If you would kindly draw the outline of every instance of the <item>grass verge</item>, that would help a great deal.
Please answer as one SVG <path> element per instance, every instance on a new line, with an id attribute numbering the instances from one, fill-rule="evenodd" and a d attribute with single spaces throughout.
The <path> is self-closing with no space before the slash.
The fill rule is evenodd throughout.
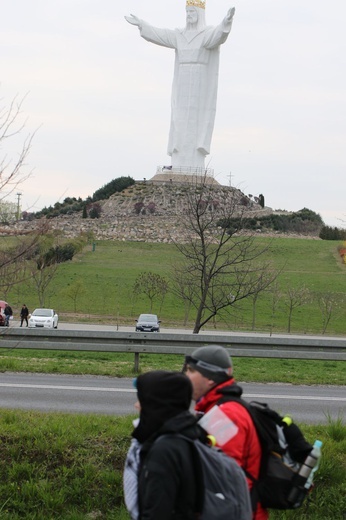
<path id="1" fill-rule="evenodd" d="M 117 377 L 132 377 L 134 373 L 134 354 L 118 353 L 78 352 L 51 351 L 16 349 L 0 349 L 0 371 L 48 373 L 82 375 L 99 375 Z M 233 358 L 234 371 L 238 381 L 255 382 L 279 382 L 295 384 L 317 384 L 346 385 L 346 361 L 301 360 L 250 358 Z M 184 355 L 154 354 L 140 354 L 140 368 L 141 372 L 160 369 L 175 370 L 182 370 Z"/>
<path id="2" fill-rule="evenodd" d="M 129 518 L 123 506 L 122 470 L 132 428 L 131 417 L 114 417 L 90 415 L 48 414 L 43 413 L 1 410 L 0 417 L 1 442 L 0 447 L 0 519 L 5 520 L 80 520 L 84 519 L 125 520 Z M 309 501 L 300 510 L 289 512 L 273 512 L 270 519 L 279 520 L 291 519 L 300 520 L 341 520 L 346 507 L 346 460 L 346 428 L 341 419 L 326 426 L 302 426 L 310 442 L 319 437 L 324 443 L 322 464 L 316 478 L 316 487 Z"/>

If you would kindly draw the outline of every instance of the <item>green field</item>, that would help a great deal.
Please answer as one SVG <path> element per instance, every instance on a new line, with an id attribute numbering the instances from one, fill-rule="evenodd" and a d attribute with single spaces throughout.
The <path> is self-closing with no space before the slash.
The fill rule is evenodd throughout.
<path id="1" fill-rule="evenodd" d="M 45 306 L 55 308 L 60 315 L 60 320 L 113 323 L 134 325 L 135 318 L 142 312 L 149 312 L 149 300 L 142 295 L 136 299 L 133 294 L 133 285 L 140 272 L 153 272 L 169 280 L 175 265 L 179 260 L 179 254 L 173 245 L 135 242 L 97 241 L 95 249 L 89 245 L 71 261 L 61 264 L 47 292 Z M 255 238 L 259 242 L 270 247 L 265 257 L 270 259 L 274 267 L 281 270 L 278 280 L 280 295 L 279 303 L 273 312 L 273 293 L 269 292 L 261 294 L 256 305 L 256 315 L 255 330 L 262 331 L 283 332 L 287 331 L 288 312 L 285 305 L 287 288 L 291 287 L 295 288 L 306 287 L 315 298 L 310 302 L 294 310 L 292 320 L 291 332 L 320 334 L 322 330 L 322 316 L 318 303 L 318 294 L 332 293 L 339 301 L 338 307 L 333 310 L 332 317 L 327 329 L 327 334 L 344 335 L 346 330 L 346 265 L 342 263 L 337 250 L 339 243 L 335 241 L 278 237 L 273 239 Z M 230 330 L 252 330 L 252 302 L 248 300 L 241 304 L 234 305 L 229 316 L 208 324 L 207 328 Z M 166 296 L 162 305 L 155 300 L 152 312 L 159 314 L 163 327 L 184 326 L 184 304 L 170 292 Z M 22 283 L 12 289 L 7 298 L 18 314 L 22 303 L 26 303 L 30 310 L 38 306 L 38 299 L 34 288 L 30 284 Z M 76 314 L 73 300 L 66 295 L 66 289 L 77 282 L 82 283 L 83 291 L 76 300 Z M 191 309 L 186 326 L 187 330 L 193 327 L 194 313 Z"/>

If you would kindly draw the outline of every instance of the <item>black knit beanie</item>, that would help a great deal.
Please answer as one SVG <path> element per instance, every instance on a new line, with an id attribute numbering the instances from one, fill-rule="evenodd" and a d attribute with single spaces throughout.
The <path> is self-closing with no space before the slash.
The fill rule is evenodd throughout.
<path id="1" fill-rule="evenodd" d="M 192 385 L 190 381 L 184 374 L 175 372 L 163 371 L 152 371 L 139 376 L 136 383 L 139 403 L 141 407 L 139 424 L 131 435 L 141 442 L 145 442 L 152 434 L 156 433 L 167 420 L 178 415 L 182 412 L 189 410 L 192 397 Z"/>

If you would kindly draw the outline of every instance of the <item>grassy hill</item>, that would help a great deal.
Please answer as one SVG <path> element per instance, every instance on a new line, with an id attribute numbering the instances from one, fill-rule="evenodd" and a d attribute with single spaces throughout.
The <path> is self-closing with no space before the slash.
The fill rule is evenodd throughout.
<path id="1" fill-rule="evenodd" d="M 45 305 L 55 307 L 63 320 L 85 320 L 134 325 L 135 318 L 142 312 L 149 312 L 149 300 L 143 296 L 136 299 L 133 294 L 133 285 L 139 273 L 151 271 L 169 279 L 173 266 L 180 259 L 174 245 L 137 242 L 97 241 L 94 247 L 90 244 L 71 261 L 60 265 L 47 293 Z M 255 239 L 269 245 L 268 256 L 275 267 L 282 270 L 278 280 L 279 302 L 273 311 L 273 294 L 269 292 L 261 295 L 256 305 L 255 331 L 287 331 L 287 288 L 306 287 L 314 297 L 312 301 L 296 308 L 293 313 L 291 333 L 320 333 L 322 329 L 322 315 L 318 301 L 321 295 L 331 294 L 338 299 L 338 307 L 333 310 L 332 317 L 327 329 L 328 334 L 346 334 L 346 305 L 344 297 L 346 293 L 346 265 L 342 263 L 337 250 L 339 242 L 307 239 L 277 237 L 272 239 L 260 237 Z M 253 318 L 251 300 L 232 308 L 231 315 L 221 321 L 209 324 L 209 328 L 236 330 L 251 330 Z M 154 302 L 152 311 L 160 315 L 163 327 L 168 327 L 173 325 L 184 326 L 184 311 L 182 303 L 169 291 L 161 307 L 158 301 Z M 7 298 L 18 313 L 23 301 L 27 304 L 30 310 L 38 306 L 38 299 L 32 286 L 28 283 L 15 287 Z M 192 309 L 186 327 L 191 329 L 194 317 Z M 78 295 L 73 299 L 73 288 L 80 287 Z"/>

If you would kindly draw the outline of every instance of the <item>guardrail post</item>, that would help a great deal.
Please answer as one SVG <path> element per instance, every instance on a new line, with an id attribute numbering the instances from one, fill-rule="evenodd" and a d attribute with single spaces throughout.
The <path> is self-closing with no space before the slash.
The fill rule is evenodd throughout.
<path id="1" fill-rule="evenodd" d="M 134 372 L 137 373 L 139 372 L 139 354 L 140 353 L 136 352 L 134 354 Z"/>

